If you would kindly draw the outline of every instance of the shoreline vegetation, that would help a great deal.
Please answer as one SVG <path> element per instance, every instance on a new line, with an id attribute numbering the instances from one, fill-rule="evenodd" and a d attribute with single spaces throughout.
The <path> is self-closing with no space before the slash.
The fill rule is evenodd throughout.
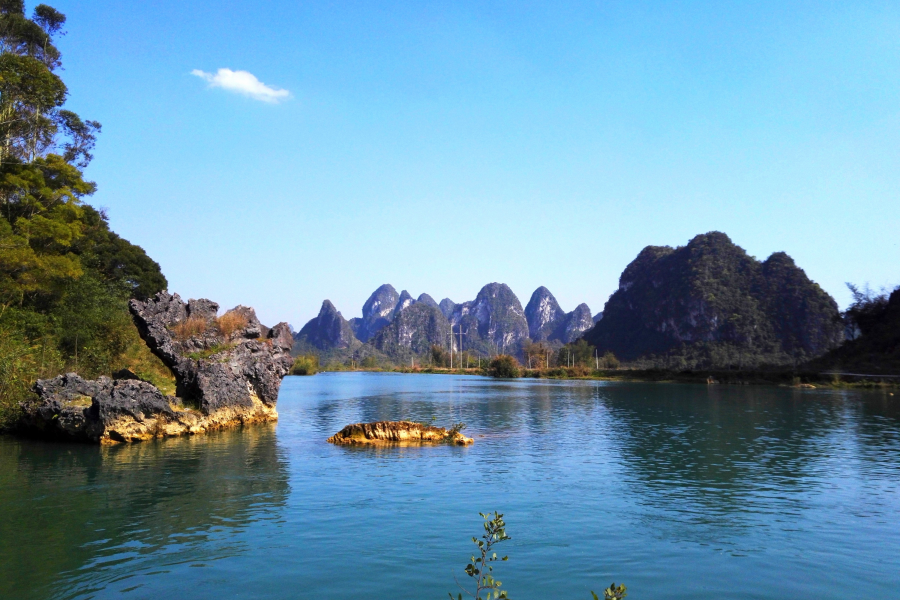
<path id="1" fill-rule="evenodd" d="M 679 372 L 660 369 L 641 369 L 624 367 L 617 369 L 592 369 L 577 366 L 573 367 L 556 367 L 548 369 L 534 369 L 520 368 L 519 373 L 511 377 L 498 377 L 502 379 L 566 379 L 645 383 L 679 383 L 720 385 L 774 385 L 806 389 L 822 388 L 841 389 L 900 389 L 900 377 L 890 375 L 801 371 L 716 370 Z M 450 375 L 462 375 L 496 377 L 486 367 L 455 368 L 438 367 L 427 365 L 410 367 L 392 366 L 350 366 L 331 363 L 317 372 L 359 372 Z"/>

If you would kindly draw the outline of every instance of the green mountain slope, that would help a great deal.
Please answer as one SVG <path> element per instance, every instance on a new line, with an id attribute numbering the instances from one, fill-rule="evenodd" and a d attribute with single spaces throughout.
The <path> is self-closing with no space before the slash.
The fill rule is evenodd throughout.
<path id="1" fill-rule="evenodd" d="M 625 360 L 643 359 L 650 366 L 686 368 L 796 364 L 822 354 L 838 345 L 843 337 L 843 328 L 835 301 L 815 283 L 785 253 L 775 253 L 763 263 L 750 256 L 723 233 L 712 232 L 694 237 L 686 246 L 676 248 L 647 246 L 622 273 L 618 290 L 608 300 L 601 320 L 583 336 L 602 353 L 608 350 Z"/>

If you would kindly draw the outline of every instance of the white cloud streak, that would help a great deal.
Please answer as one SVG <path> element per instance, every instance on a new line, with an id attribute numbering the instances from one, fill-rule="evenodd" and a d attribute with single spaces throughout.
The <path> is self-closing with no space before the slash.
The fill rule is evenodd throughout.
<path id="1" fill-rule="evenodd" d="M 207 81 L 211 87 L 217 87 L 247 96 L 257 100 L 269 103 L 278 103 L 290 97 L 290 93 L 286 90 L 270 87 L 261 82 L 252 73 L 240 70 L 236 71 L 226 68 L 220 68 L 215 74 L 196 69 L 192 70 L 191 74 Z"/>

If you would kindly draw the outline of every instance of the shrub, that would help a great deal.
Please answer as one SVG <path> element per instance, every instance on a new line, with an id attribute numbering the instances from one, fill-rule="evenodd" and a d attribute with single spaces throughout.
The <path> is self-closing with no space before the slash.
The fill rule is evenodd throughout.
<path id="1" fill-rule="evenodd" d="M 28 400 L 31 396 L 30 389 L 34 382 L 40 375 L 40 349 L 18 336 L 17 332 L 4 329 L 0 331 L 0 427 L 14 423 L 19 413 L 19 403 Z"/>
<path id="2" fill-rule="evenodd" d="M 449 354 L 441 345 L 432 345 L 430 350 L 432 363 L 434 367 L 445 367 L 449 365 Z"/>
<path id="3" fill-rule="evenodd" d="M 620 361 L 618 359 L 611 351 L 606 351 L 602 357 L 600 357 L 599 364 L 600 368 L 605 369 L 618 369 L 620 365 Z"/>
<path id="4" fill-rule="evenodd" d="M 216 321 L 217 326 L 222 334 L 226 339 L 230 338 L 232 334 L 236 331 L 244 329 L 248 324 L 248 320 L 246 316 L 236 311 L 232 310 L 217 318 Z"/>
<path id="5" fill-rule="evenodd" d="M 171 326 L 171 330 L 175 338 L 179 341 L 185 341 L 190 338 L 201 335 L 206 331 L 208 324 L 206 320 L 200 317 L 191 316 Z"/>
<path id="6" fill-rule="evenodd" d="M 290 372 L 293 375 L 299 375 L 304 376 L 316 374 L 319 370 L 319 357 L 315 354 L 307 354 L 296 356 Z"/>
<path id="7" fill-rule="evenodd" d="M 504 600 L 508 598 L 506 590 L 500 590 L 502 583 L 493 577 L 493 563 L 497 561 L 508 561 L 508 556 L 498 558 L 492 547 L 509 539 L 506 534 L 503 514 L 497 513 L 479 513 L 484 520 L 483 526 L 485 534 L 479 540 L 473 536 L 472 540 L 477 546 L 479 556 L 471 556 L 470 561 L 464 570 L 467 575 L 474 580 L 475 588 L 474 594 L 457 583 L 462 591 L 476 600 L 486 600 L 492 597 L 496 600 Z M 462 593 L 458 593 L 458 600 L 462 600 Z M 453 595 L 449 594 L 451 600 L 453 600 Z M 482 593 L 486 594 L 483 598 Z"/>
<path id="8" fill-rule="evenodd" d="M 517 360 L 511 355 L 502 354 L 495 357 L 490 363 L 488 370 L 489 376 L 500 378 L 515 378 L 520 376 L 520 366 Z"/>
<path id="9" fill-rule="evenodd" d="M 499 561 L 507 561 L 509 557 L 505 556 L 499 558 L 494 550 L 495 545 L 507 540 L 511 539 L 506 533 L 506 524 L 501 513 L 479 513 L 483 520 L 484 535 L 479 539 L 475 537 L 471 538 L 478 548 L 477 555 L 471 556 L 464 570 L 467 575 L 474 580 L 475 588 L 474 593 L 461 585 L 458 580 L 456 582 L 461 591 L 475 600 L 509 600 L 507 591 L 501 590 L 502 582 L 495 579 L 493 571 L 493 563 Z M 621 600 L 627 595 L 625 585 L 612 583 L 609 588 L 604 589 L 604 600 Z M 459 592 L 456 599 L 449 593 L 450 600 L 462 600 L 463 594 Z M 591 590 L 592 600 L 599 600 L 597 594 Z"/>

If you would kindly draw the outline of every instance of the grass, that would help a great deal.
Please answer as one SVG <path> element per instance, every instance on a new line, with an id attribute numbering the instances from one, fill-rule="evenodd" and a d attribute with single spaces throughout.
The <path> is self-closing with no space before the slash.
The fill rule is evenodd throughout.
<path id="1" fill-rule="evenodd" d="M 248 320 L 246 316 L 242 314 L 232 310 L 217 318 L 216 323 L 219 330 L 226 339 L 231 337 L 232 334 L 236 331 L 243 330 L 248 324 Z"/>
<path id="2" fill-rule="evenodd" d="M 198 351 L 186 354 L 185 356 L 193 360 L 209 359 L 211 357 L 216 354 L 229 350 L 234 347 L 234 344 L 216 344 L 208 348 Z"/>
<path id="3" fill-rule="evenodd" d="M 209 324 L 205 318 L 191 316 L 184 320 L 176 323 L 169 327 L 177 341 L 183 341 L 202 334 L 207 330 Z"/>

